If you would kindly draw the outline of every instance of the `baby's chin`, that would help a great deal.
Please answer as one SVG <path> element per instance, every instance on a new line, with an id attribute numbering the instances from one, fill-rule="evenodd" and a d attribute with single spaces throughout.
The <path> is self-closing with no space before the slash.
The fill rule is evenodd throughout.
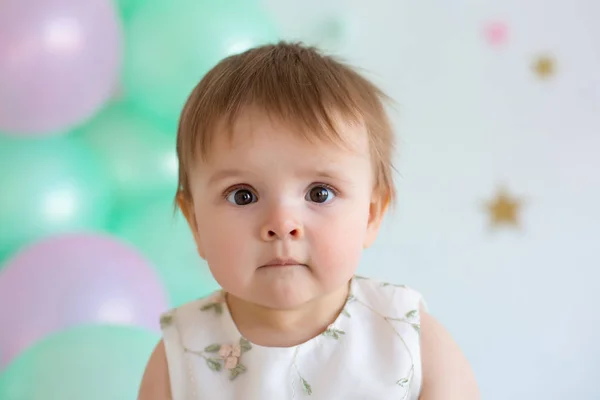
<path id="1" fill-rule="evenodd" d="M 296 308 L 313 300 L 317 297 L 321 295 L 319 283 L 315 281 L 308 267 L 299 265 L 291 265 L 293 266 L 276 267 L 257 270 L 252 283 L 252 295 L 257 303 L 265 307 L 283 310 Z"/>
<path id="2" fill-rule="evenodd" d="M 250 274 L 239 280 L 232 276 L 228 276 L 227 282 L 223 282 L 223 289 L 244 302 L 271 309 L 284 311 L 297 309 L 310 303 L 344 290 L 350 278 L 344 279 L 344 273 L 337 276 L 317 276 L 309 265 L 286 265 L 271 267 L 261 267 L 255 270 Z"/>

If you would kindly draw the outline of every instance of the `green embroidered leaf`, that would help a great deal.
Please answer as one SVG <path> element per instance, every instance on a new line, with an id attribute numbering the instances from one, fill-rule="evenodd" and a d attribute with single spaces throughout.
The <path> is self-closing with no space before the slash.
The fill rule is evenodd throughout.
<path id="1" fill-rule="evenodd" d="M 243 364 L 239 364 L 234 368 L 238 370 L 239 370 L 240 373 L 242 373 L 246 371 L 247 369 Z"/>
<path id="2" fill-rule="evenodd" d="M 222 366 L 218 359 L 207 358 L 206 361 L 209 368 L 214 371 L 220 371 L 222 368 Z"/>
<path id="3" fill-rule="evenodd" d="M 171 325 L 173 321 L 173 316 L 170 314 L 162 314 L 160 318 L 160 324 L 161 328 L 165 328 Z"/>
<path id="4" fill-rule="evenodd" d="M 214 353 L 219 351 L 221 347 L 221 345 L 219 344 L 213 344 L 208 346 L 203 350 L 209 353 Z"/>
<path id="5" fill-rule="evenodd" d="M 410 325 L 412 325 L 412 326 L 419 335 L 420 335 L 420 325 L 415 323 L 414 323 Z"/>
<path id="6" fill-rule="evenodd" d="M 404 378 L 399 380 L 395 383 L 403 387 L 407 384 L 408 384 L 409 380 L 409 378 L 407 377 Z"/>
<path id="7" fill-rule="evenodd" d="M 306 394 L 311 395 L 312 393 L 312 389 L 310 385 L 308 383 L 304 378 L 300 377 L 303 387 L 304 390 Z"/>
<path id="8" fill-rule="evenodd" d="M 240 348 L 242 353 L 251 350 L 252 347 L 250 342 L 246 339 L 244 338 L 240 338 L 239 345 L 240 343 Z"/>
<path id="9" fill-rule="evenodd" d="M 345 332 L 336 328 L 330 327 L 322 334 L 325 336 L 331 337 L 337 340 L 340 338 L 340 335 L 344 335 L 346 333 Z"/>
<path id="10" fill-rule="evenodd" d="M 415 317 L 418 311 L 418 310 L 415 309 L 410 311 L 405 314 L 406 318 L 410 319 Z"/>
<path id="11" fill-rule="evenodd" d="M 347 299 L 347 303 L 349 304 L 355 301 L 356 301 L 356 297 L 352 294 L 349 294 Z"/>
<path id="12" fill-rule="evenodd" d="M 229 379 L 232 380 L 233 380 L 241 374 L 245 372 L 246 371 L 246 367 L 244 365 L 240 364 L 237 365 L 237 366 L 230 370 L 230 374 Z"/>
<path id="13" fill-rule="evenodd" d="M 343 315 L 349 318 L 351 317 L 351 314 L 345 309 L 343 309 L 342 312 Z"/>
<path id="14" fill-rule="evenodd" d="M 384 317 L 389 323 L 389 321 L 400 322 L 407 323 L 411 323 L 410 321 L 405 318 L 400 318 L 388 317 Z"/>
<path id="15" fill-rule="evenodd" d="M 403 284 L 394 284 L 386 282 L 384 282 L 380 285 L 383 287 L 390 286 L 401 288 L 407 288 L 407 286 Z"/>
<path id="16" fill-rule="evenodd" d="M 364 280 L 369 279 L 363 276 L 355 275 L 354 278 L 360 280 Z"/>
<path id="17" fill-rule="evenodd" d="M 217 302 L 212 302 L 214 303 L 210 303 L 206 304 L 199 309 L 202 311 L 207 311 L 212 309 L 214 310 L 216 314 L 222 314 L 223 310 L 223 308 L 222 304 Z"/>

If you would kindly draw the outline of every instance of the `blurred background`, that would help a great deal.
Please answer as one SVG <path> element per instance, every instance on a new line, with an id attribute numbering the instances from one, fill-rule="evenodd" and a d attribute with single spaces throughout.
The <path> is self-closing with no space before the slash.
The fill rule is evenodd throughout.
<path id="1" fill-rule="evenodd" d="M 398 134 L 398 205 L 388 218 L 376 245 L 365 253 L 359 273 L 413 286 L 424 294 L 431 312 L 447 326 L 474 367 L 484 399 L 600 399 L 599 225 L 600 219 L 600 3 L 596 0 L 371 0 L 304 0 L 301 4 L 290 0 L 1 0 L 0 5 L 0 400 L 67 400 L 134 399 L 148 356 L 159 338 L 158 314 L 218 288 L 197 253 L 182 215 L 172 212 L 177 173 L 175 138 L 179 112 L 192 87 L 219 59 L 259 44 L 285 39 L 305 41 L 358 66 L 397 102 L 390 112 Z"/>

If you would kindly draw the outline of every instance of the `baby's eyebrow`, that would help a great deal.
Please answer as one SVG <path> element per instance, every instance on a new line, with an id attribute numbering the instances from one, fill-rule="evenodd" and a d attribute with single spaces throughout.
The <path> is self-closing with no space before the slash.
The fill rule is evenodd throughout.
<path id="1" fill-rule="evenodd" d="M 310 180 L 322 178 L 322 179 L 346 183 L 350 183 L 352 179 L 342 172 L 334 169 L 314 169 L 310 168 L 299 171 L 297 176 Z M 239 179 L 248 175 L 248 171 L 237 169 L 222 169 L 213 173 L 208 180 L 208 186 L 216 185 L 222 180 L 234 178 Z"/>
<path id="2" fill-rule="evenodd" d="M 217 183 L 222 180 L 229 178 L 234 178 L 239 177 L 243 175 L 243 171 L 236 169 L 226 169 L 222 170 L 219 170 L 212 174 L 208 181 L 208 186 L 213 185 Z"/>
<path id="3" fill-rule="evenodd" d="M 322 178 L 328 180 L 339 181 L 347 183 L 351 180 L 342 172 L 336 170 L 330 169 L 317 169 L 315 170 L 311 170 L 303 171 L 303 174 L 307 176 L 314 177 Z"/>

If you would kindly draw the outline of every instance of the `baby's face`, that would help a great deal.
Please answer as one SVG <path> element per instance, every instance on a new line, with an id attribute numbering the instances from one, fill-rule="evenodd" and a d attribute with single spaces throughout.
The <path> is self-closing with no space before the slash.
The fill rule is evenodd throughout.
<path id="1" fill-rule="evenodd" d="M 380 202 L 373 195 L 374 174 L 369 152 L 368 138 L 363 126 L 347 126 L 340 128 L 348 146 L 323 143 L 310 143 L 289 126 L 270 119 L 261 113 L 247 111 L 237 120 L 231 143 L 225 134 L 219 136 L 211 145 L 209 161 L 196 164 L 190 173 L 193 204 L 192 225 L 200 253 L 206 259 L 217 282 L 229 293 L 244 300 L 267 307 L 282 309 L 294 307 L 338 289 L 349 280 L 357 268 L 362 249 L 374 239 L 381 219 Z"/>

